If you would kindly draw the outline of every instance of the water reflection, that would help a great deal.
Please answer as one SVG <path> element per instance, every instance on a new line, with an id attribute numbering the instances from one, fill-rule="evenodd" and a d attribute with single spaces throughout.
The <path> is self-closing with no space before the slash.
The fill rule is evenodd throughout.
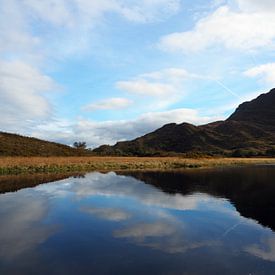
<path id="1" fill-rule="evenodd" d="M 187 171 L 180 173 L 168 172 L 164 173 L 150 172 L 145 173 L 133 172 L 124 172 L 125 175 L 131 176 L 148 184 L 156 187 L 166 193 L 187 195 L 198 192 L 206 193 L 212 196 L 229 199 L 243 216 L 255 219 L 262 224 L 275 230 L 275 221 L 274 217 L 275 209 L 275 167 L 259 166 L 260 167 L 221 169 L 212 169 L 192 171 Z"/>
<path id="2" fill-rule="evenodd" d="M 0 193 L 15 192 L 21 189 L 30 187 L 34 187 L 44 183 L 48 183 L 56 181 L 70 177 L 81 178 L 85 177 L 85 175 L 84 174 L 74 173 L 54 174 L 49 174 L 43 173 L 45 174 L 38 174 L 8 175 L 4 175 L 0 176 Z"/>
<path id="3" fill-rule="evenodd" d="M 275 169 L 271 167 L 259 167 L 251 169 L 247 168 L 174 173 L 170 172 L 162 173 L 154 172 L 94 173 L 78 176 L 55 175 L 57 181 L 47 184 L 36 185 L 44 181 L 40 178 L 32 179 L 30 185 L 37 187 L 24 189 L 14 193 L 7 193 L 0 195 L 0 274 L 75 274 L 79 273 L 108 274 L 231 274 L 275 274 L 275 236 L 273 232 L 274 203 L 271 198 L 275 196 L 273 180 Z M 18 177 L 16 187 L 23 186 Z M 28 181 L 23 177 L 24 187 Z M 5 187 L 8 180 L 5 176 Z"/>
<path id="4" fill-rule="evenodd" d="M 18 196 L 13 194 L 8 194 L 1 197 L 0 218 L 1 216 L 0 239 L 0 259 L 11 260 L 24 254 L 36 248 L 40 244 L 47 240 L 49 236 L 55 232 L 55 226 L 49 225 L 48 227 L 40 223 L 47 215 L 48 205 L 47 199 L 42 197 L 36 197 L 34 192 L 27 192 L 29 193 L 22 196 Z"/>
<path id="5" fill-rule="evenodd" d="M 257 244 L 253 244 L 245 248 L 245 252 L 246 251 L 251 254 L 263 259 L 264 260 L 275 262 L 275 236 L 272 236 L 268 238 L 265 238 L 262 240 Z"/>
<path id="6" fill-rule="evenodd" d="M 131 213 L 129 213 L 121 209 L 106 208 L 100 207 L 102 208 L 90 207 L 83 207 L 82 210 L 87 213 L 89 213 L 103 219 L 113 221 L 122 221 L 130 218 L 131 217 Z"/>

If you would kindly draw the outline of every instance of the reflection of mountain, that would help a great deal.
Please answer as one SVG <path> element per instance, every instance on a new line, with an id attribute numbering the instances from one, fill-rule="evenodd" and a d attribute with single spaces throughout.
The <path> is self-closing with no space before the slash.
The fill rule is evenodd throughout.
<path id="1" fill-rule="evenodd" d="M 271 167 L 255 167 L 251 168 L 231 169 L 185 171 L 180 173 L 166 172 L 123 172 L 124 175 L 128 175 L 145 182 L 158 188 L 167 193 L 174 194 L 178 193 L 186 195 L 198 192 L 210 194 L 215 196 L 228 198 L 242 215 L 256 220 L 262 224 L 275 230 L 275 203 L 274 199 L 275 195 L 275 187 L 274 183 L 275 173 L 275 169 Z"/>
<path id="2" fill-rule="evenodd" d="M 14 175 L 0 176 L 0 193 L 13 192 L 17 191 L 21 189 L 30 187 L 34 187 L 41 184 L 48 183 L 64 179 L 73 176 L 81 176 L 81 175 L 69 173 L 65 173 L 63 174 L 42 174 Z"/>
<path id="3" fill-rule="evenodd" d="M 0 195 L 0 274 L 52 274 L 56 271 L 61 274 L 85 274 L 93 270 L 95 274 L 147 274 L 149 269 L 152 274 L 176 274 L 183 270 L 188 274 L 250 274 L 252 269 L 255 274 L 269 274 L 265 271 L 275 270 L 275 244 L 274 233 L 269 228 L 265 228 L 253 220 L 242 217 L 228 200 L 214 196 L 230 197 L 235 202 L 255 203 L 264 208 L 264 204 L 257 201 L 260 179 L 264 180 L 262 186 L 264 190 L 270 187 L 267 183 L 271 183 L 273 174 L 271 169 L 259 168 L 253 173 L 247 168 L 239 170 L 211 171 L 186 171 L 182 174 L 166 173 L 127 173 L 131 176 L 118 175 L 113 172 L 103 174 L 96 171 L 79 178 L 71 178 L 15 192 Z M 242 197 L 241 191 L 255 199 L 251 202 Z M 267 198 L 266 204 L 273 203 Z"/>
<path id="4" fill-rule="evenodd" d="M 230 228 L 241 221 L 248 226 L 250 224 L 246 219 L 235 213 L 235 209 L 230 208 L 231 204 L 226 200 L 203 194 L 186 195 L 178 194 L 169 194 L 152 185 L 147 184 L 132 177 L 127 177 L 110 172 L 108 174 L 96 173 L 87 174 L 85 178 L 78 180 L 69 186 L 69 190 L 75 194 L 81 200 L 87 198 L 94 198 L 89 205 L 80 208 L 82 212 L 99 219 L 118 224 L 118 227 L 114 230 L 112 234 L 115 238 L 124 239 L 138 246 L 150 248 L 171 254 L 182 253 L 195 249 L 203 249 L 220 246 L 222 242 L 221 237 Z M 212 213 L 214 209 L 216 219 L 219 216 L 219 230 L 212 230 L 213 220 Z M 58 191 L 55 187 L 53 192 L 63 192 L 67 187 L 60 185 Z M 203 215 L 208 216 L 206 225 L 200 217 L 198 216 Z M 181 213 L 181 218 L 178 217 L 176 213 Z M 190 224 L 192 224 L 192 230 L 189 230 Z"/>

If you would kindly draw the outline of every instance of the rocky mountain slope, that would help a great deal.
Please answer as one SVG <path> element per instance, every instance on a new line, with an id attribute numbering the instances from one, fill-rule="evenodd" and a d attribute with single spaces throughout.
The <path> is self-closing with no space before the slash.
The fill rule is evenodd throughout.
<path id="1" fill-rule="evenodd" d="M 241 104 L 233 114 L 226 120 L 199 126 L 195 126 L 187 123 L 177 124 L 167 124 L 153 132 L 131 141 L 119 142 L 113 146 L 104 145 L 94 150 L 97 154 L 104 155 L 136 155 L 140 156 L 181 154 L 190 155 L 217 155 L 240 156 L 275 155 L 275 88 L 268 93 L 264 94 L 251 101 Z"/>

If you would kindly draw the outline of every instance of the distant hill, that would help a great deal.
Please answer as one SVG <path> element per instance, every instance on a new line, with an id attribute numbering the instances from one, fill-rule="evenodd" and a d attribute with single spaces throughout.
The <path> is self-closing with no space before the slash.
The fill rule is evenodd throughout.
<path id="1" fill-rule="evenodd" d="M 69 146 L 57 143 L 45 141 L 36 138 L 26 137 L 15 134 L 0 132 L 0 156 L 76 156 L 89 154 L 89 150 L 82 150 L 73 148 Z"/>
<path id="2" fill-rule="evenodd" d="M 241 157 L 244 156 L 263 156 L 261 155 L 275 156 L 275 88 L 268 93 L 261 95 L 252 101 L 241 104 L 233 114 L 226 120 L 199 126 L 195 126 L 187 123 L 177 124 L 174 123 L 165 125 L 153 132 L 138 138 L 131 141 L 119 142 L 113 146 L 104 145 L 94 149 L 94 152 L 101 155 L 136 155 L 140 156 L 165 155 L 181 154 L 190 156 L 201 155 L 221 155 Z"/>

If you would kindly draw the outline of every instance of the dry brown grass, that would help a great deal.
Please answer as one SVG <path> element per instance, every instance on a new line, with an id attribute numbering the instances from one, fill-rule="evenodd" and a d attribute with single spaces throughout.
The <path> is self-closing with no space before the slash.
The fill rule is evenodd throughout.
<path id="1" fill-rule="evenodd" d="M 269 158 L 201 158 L 195 159 L 175 157 L 0 157 L 0 173 L 4 174 L 29 172 L 33 173 L 40 172 L 56 172 L 79 171 L 108 170 L 116 170 L 129 169 L 133 170 L 140 169 L 169 169 L 192 168 L 217 167 L 222 166 L 238 166 L 245 165 L 268 164 L 275 164 L 275 159 Z"/>

